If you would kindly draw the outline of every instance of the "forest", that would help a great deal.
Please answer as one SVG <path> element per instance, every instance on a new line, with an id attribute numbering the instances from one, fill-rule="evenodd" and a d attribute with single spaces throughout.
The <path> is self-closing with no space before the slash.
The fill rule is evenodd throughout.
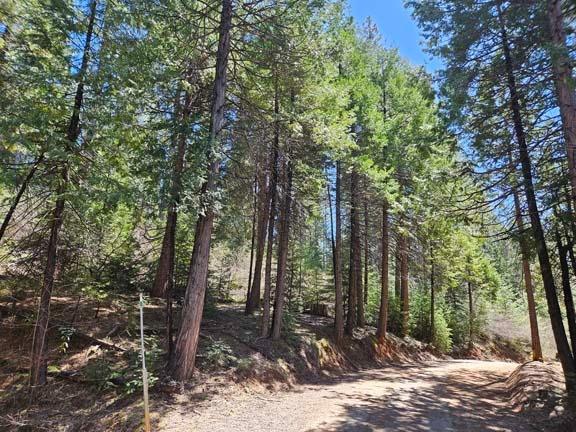
<path id="1" fill-rule="evenodd" d="M 442 65 L 434 74 L 406 59 L 371 18 L 355 20 L 346 0 L 0 0 L 0 344 L 0 428 L 7 430 L 97 430 L 436 431 L 483 430 L 492 422 L 506 431 L 524 431 L 536 417 L 542 430 L 576 431 L 576 311 L 572 286 L 576 281 L 576 3 L 562 0 L 405 0 L 403 4 L 420 30 L 423 48 Z M 394 393 L 376 396 L 382 402 L 349 407 L 360 414 L 316 415 L 299 423 L 246 425 L 233 417 L 207 421 L 212 404 L 189 397 L 190 419 L 180 412 L 178 425 L 167 398 L 202 392 L 219 376 L 230 391 L 249 381 L 295 380 L 300 385 L 327 368 L 337 377 L 356 370 L 368 387 L 406 376 L 398 364 L 419 361 L 426 357 L 430 383 L 439 364 L 462 375 L 447 377 L 454 390 L 433 388 L 428 395 L 442 415 L 457 409 L 433 398 L 456 397 L 465 412 L 448 426 L 433 422 L 423 429 L 415 405 L 403 410 L 384 406 L 394 402 Z M 542 401 L 535 412 L 495 417 L 501 406 L 480 407 L 461 385 L 512 379 L 526 369 L 562 382 L 554 400 Z M 323 411 L 313 400 L 282 399 L 276 407 L 291 416 L 289 406 Z M 370 367 L 385 375 L 366 379 Z M 57 404 L 72 394 L 78 402 Z M 113 415 L 133 411 L 128 420 Z M 467 409 L 481 413 L 471 420 Z"/>

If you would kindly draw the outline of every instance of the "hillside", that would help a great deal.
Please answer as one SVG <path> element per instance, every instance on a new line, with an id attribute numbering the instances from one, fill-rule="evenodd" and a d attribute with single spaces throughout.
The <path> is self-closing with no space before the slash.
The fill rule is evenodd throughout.
<path id="1" fill-rule="evenodd" d="M 140 405 L 141 381 L 138 358 L 139 340 L 137 299 L 126 296 L 117 301 L 100 304 L 71 297 L 54 297 L 52 320 L 55 324 L 49 333 L 50 353 L 49 387 L 30 406 L 24 403 L 28 398 L 26 365 L 35 306 L 33 297 L 12 303 L 7 297 L 0 305 L 2 331 L 0 336 L 3 349 L 0 360 L 2 366 L 0 402 L 5 414 L 0 421 L 16 430 L 20 426 L 53 427 L 57 430 L 73 430 L 112 416 L 124 427 L 140 423 L 139 409 L 134 409 L 133 417 L 123 418 L 132 407 Z M 314 382 L 322 378 L 338 376 L 343 373 L 388 365 L 428 361 L 446 358 L 430 346 L 409 338 L 402 339 L 390 334 L 386 346 L 377 345 L 374 338 L 374 328 L 358 329 L 354 338 L 347 338 L 342 348 L 333 343 L 332 319 L 303 314 L 296 316 L 282 341 L 276 342 L 257 337 L 257 316 L 246 316 L 241 306 L 233 304 L 222 304 L 207 313 L 202 327 L 199 359 L 199 370 L 194 379 L 183 388 L 167 379 L 162 370 L 165 362 L 159 340 L 164 327 L 162 302 L 152 301 L 145 307 L 145 328 L 149 368 L 153 377 L 152 398 L 162 400 L 163 395 L 183 392 L 190 400 L 210 398 L 212 394 L 233 393 L 239 390 L 251 392 L 289 389 L 298 384 Z"/>
<path id="2" fill-rule="evenodd" d="M 232 303 L 218 305 L 208 310 L 203 323 L 198 361 L 199 369 L 193 380 L 183 386 L 169 379 L 163 372 L 165 361 L 159 340 L 164 327 L 162 302 L 150 300 L 144 308 L 147 357 L 151 378 L 151 404 L 155 424 L 164 424 L 167 430 L 177 430 L 166 426 L 165 416 L 175 415 L 173 404 L 178 400 L 190 415 L 209 409 L 239 394 L 250 400 L 273 400 L 304 386 L 336 382 L 382 369 L 389 375 L 405 368 L 426 368 L 451 359 L 430 346 L 409 338 L 401 339 L 389 333 L 386 345 L 378 345 L 374 336 L 374 328 L 359 329 L 339 347 L 333 342 L 333 319 L 304 314 L 294 316 L 283 340 L 275 342 L 259 337 L 256 331 L 259 316 L 245 316 L 242 306 Z M 55 297 L 51 318 L 56 325 L 50 331 L 50 343 L 54 348 L 50 353 L 49 386 L 32 401 L 28 400 L 26 360 L 35 305 L 33 298 L 12 302 L 8 297 L 0 304 L 2 332 L 0 342 L 4 348 L 0 360 L 2 367 L 0 405 L 4 414 L 0 419 L 6 430 L 43 430 L 47 427 L 54 431 L 95 430 L 135 430 L 142 421 L 141 380 L 138 357 L 139 339 L 137 299 L 124 296 L 119 300 L 100 304 L 70 297 Z M 490 357 L 492 343 L 481 346 L 484 359 L 506 359 L 502 351 L 495 351 Z M 511 371 L 517 366 L 510 358 L 511 363 L 502 370 Z M 509 352 L 514 359 L 522 352 Z"/>

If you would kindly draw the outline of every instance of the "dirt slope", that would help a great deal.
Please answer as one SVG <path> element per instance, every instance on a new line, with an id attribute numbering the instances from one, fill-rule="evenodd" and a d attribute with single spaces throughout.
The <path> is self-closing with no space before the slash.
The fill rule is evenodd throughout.
<path id="1" fill-rule="evenodd" d="M 190 411 L 188 404 L 177 405 L 172 411 L 164 412 L 159 425 L 162 431 L 228 432 L 261 431 L 278 432 L 325 431 L 399 431 L 408 432 L 431 431 L 526 431 L 533 430 L 522 417 L 512 411 L 508 404 L 505 382 L 510 373 L 518 366 L 514 363 L 456 360 L 444 360 L 361 371 L 344 375 L 333 380 L 311 385 L 297 386 L 293 391 L 268 395 L 241 394 L 213 401 L 197 411 Z"/>

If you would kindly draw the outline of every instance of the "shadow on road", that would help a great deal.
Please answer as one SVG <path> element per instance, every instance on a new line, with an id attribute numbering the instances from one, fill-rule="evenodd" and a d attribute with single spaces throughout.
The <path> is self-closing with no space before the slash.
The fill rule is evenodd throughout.
<path id="1" fill-rule="evenodd" d="M 435 431 L 449 432 L 502 431 L 516 432 L 537 430 L 528 424 L 508 407 L 506 403 L 508 397 L 504 382 L 506 378 L 501 372 L 475 371 L 467 368 L 464 361 L 461 368 L 457 367 L 447 373 L 443 373 L 438 363 L 421 364 L 410 366 L 392 366 L 384 371 L 371 371 L 360 373 L 358 379 L 363 380 L 388 381 L 392 391 L 379 397 L 363 394 L 362 391 L 341 393 L 334 391 L 330 397 L 347 402 L 340 404 L 345 413 L 341 418 L 308 431 L 339 431 L 369 432 L 376 431 L 426 432 Z"/>

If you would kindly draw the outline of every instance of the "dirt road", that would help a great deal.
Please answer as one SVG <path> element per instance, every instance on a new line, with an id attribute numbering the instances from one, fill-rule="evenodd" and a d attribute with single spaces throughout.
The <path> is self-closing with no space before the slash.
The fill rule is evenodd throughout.
<path id="1" fill-rule="evenodd" d="M 361 432 L 382 431 L 416 432 L 427 431 L 451 432 L 456 431 L 533 431 L 523 418 L 510 411 L 505 394 L 504 381 L 517 365 L 513 363 L 451 360 L 421 364 L 394 366 L 348 374 L 320 384 L 301 386 L 289 392 L 261 395 L 239 395 L 227 400 L 217 400 L 197 412 L 191 412 L 188 406 L 182 405 L 162 417 L 161 431 L 230 432 L 253 432 L 257 431 L 276 432 L 349 431 Z"/>

